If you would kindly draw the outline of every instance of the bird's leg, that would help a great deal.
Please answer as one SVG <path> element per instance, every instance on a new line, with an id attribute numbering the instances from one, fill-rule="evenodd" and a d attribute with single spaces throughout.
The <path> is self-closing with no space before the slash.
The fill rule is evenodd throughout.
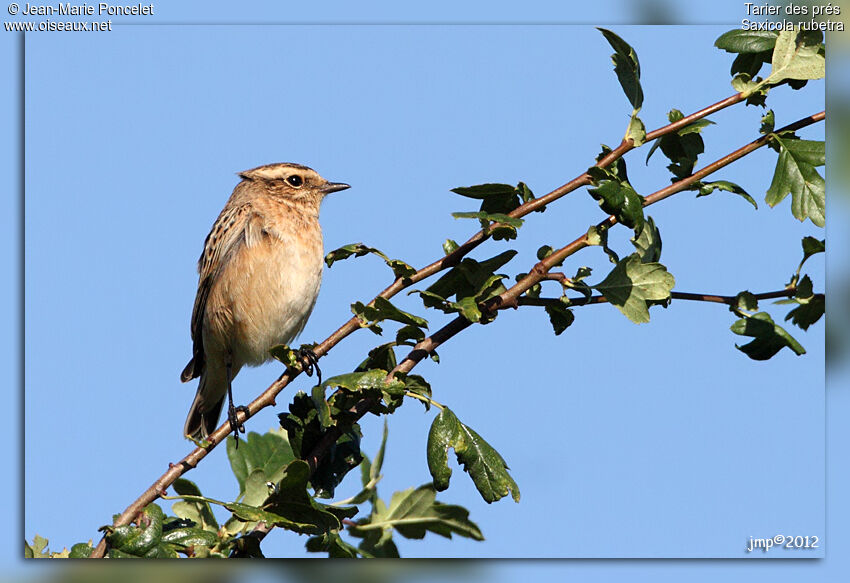
<path id="1" fill-rule="evenodd" d="M 239 423 L 237 416 L 237 411 L 247 412 L 247 407 L 243 406 L 235 407 L 233 403 L 232 390 L 232 363 L 229 358 L 226 364 L 228 391 L 228 420 L 236 441 L 236 446 L 238 449 L 239 439 L 239 433 L 245 433 L 245 429 L 243 425 Z"/>
<path id="2" fill-rule="evenodd" d="M 298 351 L 298 355 L 304 365 L 304 371 L 308 376 L 312 376 L 315 368 L 317 375 L 317 384 L 321 385 L 322 381 L 322 374 L 318 364 L 318 357 L 312 349 L 304 346 L 302 346 Z"/>

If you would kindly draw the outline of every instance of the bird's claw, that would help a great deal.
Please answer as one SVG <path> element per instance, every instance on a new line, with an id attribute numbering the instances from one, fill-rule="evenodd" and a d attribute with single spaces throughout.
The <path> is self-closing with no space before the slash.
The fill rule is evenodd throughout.
<path id="1" fill-rule="evenodd" d="M 239 434 L 246 432 L 244 425 L 240 423 L 237 416 L 237 412 L 241 412 L 248 413 L 248 408 L 245 406 L 233 406 L 231 403 L 228 409 L 228 420 L 236 443 L 236 447 L 238 450 L 239 440 Z"/>
<path id="2" fill-rule="evenodd" d="M 298 356 L 302 363 L 302 370 L 309 376 L 313 376 L 314 368 L 317 375 L 318 384 L 321 385 L 322 381 L 322 374 L 318 364 L 319 358 L 311 348 L 301 347 L 297 352 Z"/>

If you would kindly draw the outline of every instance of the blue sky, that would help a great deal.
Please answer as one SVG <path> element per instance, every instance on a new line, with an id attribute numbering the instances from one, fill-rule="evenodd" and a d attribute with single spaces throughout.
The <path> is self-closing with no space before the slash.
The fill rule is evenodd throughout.
<path id="1" fill-rule="evenodd" d="M 32 35 L 27 38 L 26 361 L 26 537 L 42 533 L 60 546 L 86 540 L 188 448 L 179 431 L 194 389 L 176 381 L 190 350 L 188 320 L 196 282 L 194 264 L 204 237 L 243 169 L 271 161 L 300 161 L 353 188 L 325 201 L 322 218 L 326 249 L 361 240 L 419 267 L 437 257 L 444 238 L 466 239 L 474 225 L 451 218 L 450 212 L 474 209 L 448 189 L 485 181 L 526 182 L 540 195 L 572 178 L 590 163 L 600 143 L 617 144 L 630 110 L 611 70 L 608 43 L 591 27 L 330 26 L 196 27 L 124 27 L 107 37 Z M 474 328 L 441 348 L 442 364 L 420 367 L 441 400 L 502 452 L 523 492 L 523 501 L 485 505 L 459 470 L 441 500 L 466 505 L 488 539 L 483 543 L 435 539 L 401 544 L 405 556 L 656 557 L 742 557 L 748 537 L 781 534 L 824 535 L 824 377 L 823 322 L 798 337 L 810 353 L 800 358 L 784 352 L 768 363 L 753 363 L 733 348 L 732 316 L 719 306 L 678 303 L 665 310 L 653 309 L 650 325 L 634 326 L 609 305 L 577 309 L 575 325 L 556 339 L 543 313 L 505 313 L 492 326 Z M 800 236 L 823 233 L 791 218 L 787 202 L 774 210 L 719 193 L 702 200 L 685 193 L 650 210 L 665 239 L 662 261 L 677 278 L 677 291 L 729 293 L 778 289 L 797 265 Z M 710 45 L 728 27 L 637 28 L 611 27 L 634 46 L 641 60 L 646 101 L 642 117 L 650 129 L 660 126 L 671 106 L 688 113 L 733 93 L 726 79 L 731 58 Z M 350 302 L 369 299 L 389 282 L 381 263 L 363 257 L 326 269 L 322 293 L 302 340 L 321 340 L 346 319 Z M 582 190 L 527 221 L 515 246 L 521 253 L 503 271 L 527 271 L 540 244 L 563 245 L 604 216 Z M 392 418 L 382 495 L 427 481 L 423 447 L 431 417 L 411 403 Z M 714 115 L 702 164 L 715 159 L 756 136 L 760 110 L 740 107 Z M 823 109 L 823 81 L 799 93 L 780 88 L 769 96 L 780 125 Z M 760 201 L 776 155 L 764 150 L 716 176 L 740 183 Z M 229 498 L 236 493 L 223 450 L 214 452 L 190 477 L 212 498 Z M 645 195 L 669 181 L 659 152 L 647 168 L 643 150 L 628 157 L 631 181 Z M 338 346 L 322 364 L 326 375 L 349 370 L 376 339 L 363 331 Z M 239 374 L 236 399 L 247 401 L 280 373 L 269 365 Z M 301 556 L 304 542 L 283 532 L 266 541 L 268 555 Z M 594 266 L 596 282 L 608 271 L 599 249 L 581 253 L 569 267 Z M 366 452 L 375 449 L 380 420 L 364 422 Z M 254 418 L 249 429 L 264 431 L 276 421 L 271 411 Z M 823 259 L 815 258 L 806 267 L 823 290 Z M 474 254 L 479 258 L 497 254 L 506 244 L 494 241 Z M 413 298 L 398 298 L 399 305 L 422 312 Z M 621 251 L 627 249 L 627 234 L 612 236 Z M 802 135 L 819 140 L 824 130 L 816 126 Z M 432 331 L 444 321 L 431 313 Z M 301 378 L 291 390 L 310 386 Z"/>

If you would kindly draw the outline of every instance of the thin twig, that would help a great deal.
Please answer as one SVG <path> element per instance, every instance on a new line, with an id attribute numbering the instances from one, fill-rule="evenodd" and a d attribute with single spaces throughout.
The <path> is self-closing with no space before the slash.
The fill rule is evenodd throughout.
<path id="1" fill-rule="evenodd" d="M 544 307 L 552 305 L 564 305 L 568 307 L 577 307 L 596 304 L 609 303 L 608 299 L 602 295 L 596 295 L 590 297 L 570 298 L 569 304 L 564 304 L 560 298 L 535 298 L 522 296 L 517 299 L 517 306 L 531 306 Z M 712 303 L 718 303 L 733 306 L 737 301 L 737 296 L 727 296 L 671 291 L 671 299 L 678 300 L 698 301 Z M 796 292 L 796 287 L 791 287 L 780 290 L 756 294 L 751 297 L 757 300 L 761 300 L 793 297 Z M 815 294 L 816 298 L 824 294 Z"/>

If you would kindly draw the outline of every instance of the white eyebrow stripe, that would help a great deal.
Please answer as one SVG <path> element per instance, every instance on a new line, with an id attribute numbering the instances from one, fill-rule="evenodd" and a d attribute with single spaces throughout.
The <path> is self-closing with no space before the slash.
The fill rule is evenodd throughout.
<path id="1" fill-rule="evenodd" d="M 315 174 L 315 172 L 310 168 L 299 164 L 284 163 L 272 164 L 257 167 L 239 173 L 240 176 L 247 179 L 276 180 L 284 179 L 296 171 L 300 171 Z"/>

